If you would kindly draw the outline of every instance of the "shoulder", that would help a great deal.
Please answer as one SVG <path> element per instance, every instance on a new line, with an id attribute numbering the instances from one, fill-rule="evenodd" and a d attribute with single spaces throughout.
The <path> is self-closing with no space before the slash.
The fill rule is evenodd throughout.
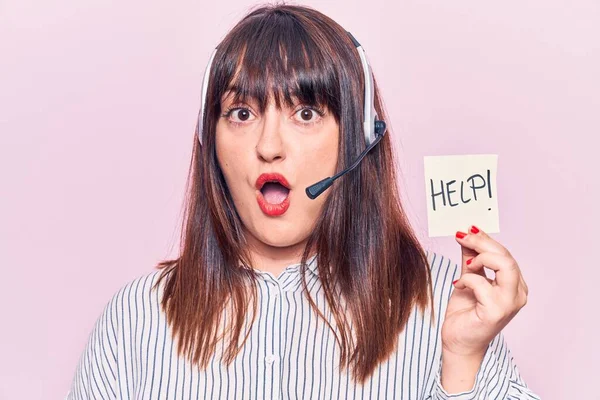
<path id="1" fill-rule="evenodd" d="M 121 287 L 110 297 L 103 314 L 109 313 L 112 318 L 120 320 L 124 317 L 131 316 L 132 314 L 149 313 L 159 309 L 160 300 L 164 281 L 160 283 L 160 286 L 156 287 L 158 280 L 163 270 L 153 270 L 152 272 L 146 273 L 121 285 Z"/>
<path id="2" fill-rule="evenodd" d="M 432 283 L 435 287 L 435 283 L 443 284 L 449 280 L 451 282 L 459 277 L 461 268 L 458 262 L 442 254 L 429 250 L 425 250 L 432 277 Z"/>
<path id="3" fill-rule="evenodd" d="M 461 266 L 454 260 L 444 255 L 430 250 L 426 250 L 427 259 L 428 261 L 431 274 L 431 279 L 434 305 L 435 309 L 439 311 L 444 309 L 454 288 L 452 282 L 460 277 L 461 271 Z"/>
<path id="4" fill-rule="evenodd" d="M 160 287 L 154 288 L 162 271 L 160 270 L 155 270 L 128 281 L 122 285 L 108 300 L 101 314 L 97 319 L 91 335 L 93 337 L 98 336 L 107 338 L 112 341 L 115 346 L 118 342 L 118 338 L 122 332 L 129 331 L 134 328 L 138 320 L 142 321 L 147 318 L 160 318 L 161 312 L 160 304 L 162 293 L 163 283 L 161 282 Z"/>
<path id="5" fill-rule="evenodd" d="M 160 315 L 160 286 L 155 291 L 154 287 L 162 271 L 156 270 L 136 278 L 122 285 L 110 299 L 95 324 L 83 352 L 80 357 L 67 398 L 72 399 L 107 398 L 113 398 L 119 386 L 118 377 L 113 372 L 119 369 L 119 358 L 124 350 L 130 349 L 132 345 L 126 338 L 132 336 L 125 333 L 137 331 L 138 321 L 145 321 L 146 315 L 153 319 L 155 315 Z"/>

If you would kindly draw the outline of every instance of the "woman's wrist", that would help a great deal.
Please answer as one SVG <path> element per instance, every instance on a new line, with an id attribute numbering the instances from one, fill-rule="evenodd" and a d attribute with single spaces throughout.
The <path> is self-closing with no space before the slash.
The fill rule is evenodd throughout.
<path id="1" fill-rule="evenodd" d="M 473 389 L 476 379 L 476 375 L 481 365 L 485 352 L 467 356 L 454 354 L 448 351 L 442 351 L 441 385 L 448 394 L 453 394 L 463 392 L 467 392 Z"/>

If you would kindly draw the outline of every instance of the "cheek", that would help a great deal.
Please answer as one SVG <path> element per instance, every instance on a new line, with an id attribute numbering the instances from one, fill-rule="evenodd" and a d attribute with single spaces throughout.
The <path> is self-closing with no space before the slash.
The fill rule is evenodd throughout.
<path id="1" fill-rule="evenodd" d="M 321 171 L 321 179 L 327 176 L 332 176 L 335 172 L 338 158 L 339 132 L 337 126 L 330 128 L 329 134 L 325 135 L 323 140 L 316 146 L 312 152 L 312 160 L 311 165 L 318 170 Z"/>
<path id="2" fill-rule="evenodd" d="M 229 140 L 225 140 L 217 134 L 216 143 L 216 154 L 218 163 L 223 173 L 226 182 L 231 191 L 239 186 L 236 180 L 240 180 L 242 176 L 241 172 L 244 168 L 243 161 L 244 159 L 242 155 L 239 151 L 240 147 L 236 145 Z"/>
<path id="3" fill-rule="evenodd" d="M 336 172 L 338 157 L 338 153 L 339 131 L 337 126 L 332 126 L 328 134 L 323 136 L 323 140 L 315 141 L 313 145 L 305 151 L 302 170 L 304 186 L 300 188 L 304 212 L 308 214 L 311 220 L 315 218 L 322 210 L 323 206 L 331 191 L 331 187 L 324 192 L 314 200 L 310 198 L 304 193 L 306 186 L 312 185 L 325 178 L 333 176 Z"/>

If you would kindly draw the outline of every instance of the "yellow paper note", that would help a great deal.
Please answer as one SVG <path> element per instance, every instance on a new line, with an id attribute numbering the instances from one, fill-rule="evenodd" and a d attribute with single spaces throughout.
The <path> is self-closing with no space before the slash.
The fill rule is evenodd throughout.
<path id="1" fill-rule="evenodd" d="M 471 225 L 476 225 L 488 233 L 499 232 L 499 216 L 496 181 L 498 155 L 480 155 L 424 156 L 424 165 L 429 237 L 454 236 L 457 230 L 464 231 Z"/>

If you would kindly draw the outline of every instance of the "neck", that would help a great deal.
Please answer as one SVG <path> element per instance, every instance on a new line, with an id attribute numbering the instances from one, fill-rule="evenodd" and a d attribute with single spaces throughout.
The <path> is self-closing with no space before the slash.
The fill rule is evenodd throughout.
<path id="1" fill-rule="evenodd" d="M 252 267 L 263 272 L 270 272 L 277 278 L 287 266 L 301 262 L 302 256 L 307 240 L 298 243 L 290 246 L 282 247 L 273 246 L 260 241 L 248 234 L 246 236 L 249 250 L 252 260 Z M 309 257 L 315 254 L 313 250 Z"/>

